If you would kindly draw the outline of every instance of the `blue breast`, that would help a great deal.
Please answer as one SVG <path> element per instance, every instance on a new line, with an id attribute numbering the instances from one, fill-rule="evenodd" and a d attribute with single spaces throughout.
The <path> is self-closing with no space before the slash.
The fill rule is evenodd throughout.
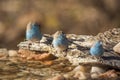
<path id="1" fill-rule="evenodd" d="M 68 42 L 65 37 L 64 39 L 64 36 L 60 36 L 62 35 L 58 36 L 58 38 L 53 40 L 53 45 L 54 47 L 58 47 L 59 45 L 63 45 L 67 46 L 68 44 Z"/>
<path id="2" fill-rule="evenodd" d="M 36 39 L 40 40 L 42 38 L 42 34 L 40 32 L 39 27 L 33 26 L 30 30 L 26 32 L 26 38 L 27 40 L 32 39 Z"/>
<path id="3" fill-rule="evenodd" d="M 101 44 L 98 43 L 96 44 L 92 47 L 91 46 L 90 53 L 91 55 L 96 56 L 101 56 L 104 52 L 104 50 Z"/>

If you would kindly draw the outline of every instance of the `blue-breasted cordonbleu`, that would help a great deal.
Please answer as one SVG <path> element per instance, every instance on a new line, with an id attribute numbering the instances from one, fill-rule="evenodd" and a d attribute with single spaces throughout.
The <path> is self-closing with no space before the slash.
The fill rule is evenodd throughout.
<path id="1" fill-rule="evenodd" d="M 40 25 L 36 22 L 30 22 L 27 24 L 26 35 L 26 40 L 36 41 L 41 40 L 42 36 L 42 33 L 40 31 Z"/>
<path id="2" fill-rule="evenodd" d="M 53 39 L 53 43 L 52 41 L 53 46 L 56 50 L 61 51 L 67 50 L 68 46 L 68 39 L 67 39 L 65 34 L 61 31 L 58 31 L 54 34 Z"/>
<path id="3" fill-rule="evenodd" d="M 93 56 L 99 57 L 103 55 L 104 51 L 104 49 L 102 45 L 102 43 L 99 39 L 90 49 L 90 54 Z"/>

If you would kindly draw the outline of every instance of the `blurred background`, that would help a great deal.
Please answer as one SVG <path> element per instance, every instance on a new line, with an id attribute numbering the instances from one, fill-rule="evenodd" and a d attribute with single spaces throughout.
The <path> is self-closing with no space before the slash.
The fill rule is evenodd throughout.
<path id="1" fill-rule="evenodd" d="M 40 22 L 41 26 L 41 30 L 43 33 L 47 33 L 52 34 L 56 32 L 56 30 L 62 30 L 66 33 L 71 33 L 89 35 L 95 35 L 99 33 L 99 32 L 103 32 L 107 30 L 115 27 L 119 27 L 120 19 L 120 0 L 0 0 L 0 48 L 16 49 L 17 44 L 25 39 L 25 32 L 26 26 L 29 21 L 36 21 Z"/>

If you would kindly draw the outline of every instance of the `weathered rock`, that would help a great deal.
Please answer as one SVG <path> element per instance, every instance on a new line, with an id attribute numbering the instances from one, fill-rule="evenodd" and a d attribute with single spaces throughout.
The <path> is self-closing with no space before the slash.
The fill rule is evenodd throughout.
<path id="1" fill-rule="evenodd" d="M 110 70 L 100 75 L 99 75 L 99 78 L 104 78 L 105 79 L 109 78 L 109 79 L 114 78 L 114 79 L 111 80 L 116 80 L 118 76 L 117 71 L 114 70 Z M 116 78 L 116 79 L 115 78 Z"/>
<path id="2" fill-rule="evenodd" d="M 91 69 L 91 66 L 84 66 L 80 65 L 76 67 L 75 67 L 73 71 L 74 72 L 80 71 L 86 73 L 90 73 Z"/>
<path id="3" fill-rule="evenodd" d="M 48 60 L 50 61 L 46 61 L 40 62 L 43 64 L 49 66 L 53 64 L 55 62 Z"/>
<path id="4" fill-rule="evenodd" d="M 19 49 L 18 54 L 19 52 L 19 56 L 25 59 L 30 60 L 37 60 L 44 61 L 53 60 L 57 58 L 53 55 L 49 53 L 44 53 L 33 51 L 21 49 Z"/>
<path id="5" fill-rule="evenodd" d="M 41 51 L 47 52 L 52 50 L 50 44 L 51 46 L 52 38 L 50 35 L 45 35 L 47 34 L 43 35 L 43 39 L 42 37 L 41 41 L 38 41 L 34 42 L 28 41 L 20 42 L 20 44 L 18 44 L 18 47 L 21 49 L 26 49 L 35 51 L 39 51 L 43 52 Z"/>
<path id="6" fill-rule="evenodd" d="M 80 80 L 86 80 L 91 79 L 91 78 L 89 73 L 85 73 L 81 71 L 77 72 L 76 72 L 74 76 L 72 76 Z"/>
<path id="7" fill-rule="evenodd" d="M 18 56 L 18 54 L 16 50 L 10 50 L 9 49 L 8 54 L 10 57 L 14 57 Z"/>
<path id="8" fill-rule="evenodd" d="M 67 37 L 69 41 L 69 44 L 67 52 L 57 53 L 55 49 L 51 46 L 52 40 L 52 36 L 50 35 L 45 34 L 43 37 L 44 41 L 43 39 L 42 42 L 32 42 L 26 41 L 22 42 L 17 46 L 21 49 L 25 49 L 37 51 L 43 51 L 43 52 L 45 51 L 51 53 L 56 56 L 58 57 L 67 58 L 72 64 L 77 65 L 81 64 L 84 65 L 89 65 L 96 66 L 96 65 L 100 66 L 104 66 L 120 69 L 120 56 L 114 54 L 114 52 L 112 50 L 113 46 L 120 41 L 120 28 L 116 28 L 109 30 L 103 33 L 99 33 L 99 34 L 95 36 L 85 35 L 79 35 L 71 34 L 67 34 Z M 89 54 L 89 49 L 91 46 L 96 40 L 102 40 L 104 49 L 105 49 L 105 52 L 102 57 L 98 59 L 93 57 Z"/>
<path id="9" fill-rule="evenodd" d="M 79 80 L 77 79 L 84 80 L 91 79 L 90 73 L 91 67 L 92 66 L 84 66 L 81 65 L 77 66 L 71 71 L 66 74 L 64 74 L 64 77 L 69 80 L 71 78 L 73 78 L 73 80 Z"/>
<path id="10" fill-rule="evenodd" d="M 84 66 L 80 65 L 78 66 L 73 70 L 74 74 L 73 78 L 74 77 L 78 79 L 90 79 L 91 78 L 90 74 L 91 66 Z"/>
<path id="11" fill-rule="evenodd" d="M 114 46 L 113 49 L 113 50 L 119 54 L 120 56 L 120 42 Z"/>
<path id="12" fill-rule="evenodd" d="M 101 40 L 102 40 L 104 47 L 106 50 L 112 50 L 116 43 L 117 44 L 119 41 L 120 43 L 120 28 L 115 28 L 111 29 L 107 31 L 103 32 L 105 33 L 100 33 L 96 36 L 94 37 Z"/>
<path id="13" fill-rule="evenodd" d="M 8 56 L 8 52 L 7 49 L 0 49 L 0 58 L 4 58 Z"/>
<path id="14" fill-rule="evenodd" d="M 94 78 L 98 78 L 100 74 L 104 73 L 105 71 L 106 73 L 106 69 L 101 67 L 95 66 L 93 66 L 91 70 L 91 77 Z"/>

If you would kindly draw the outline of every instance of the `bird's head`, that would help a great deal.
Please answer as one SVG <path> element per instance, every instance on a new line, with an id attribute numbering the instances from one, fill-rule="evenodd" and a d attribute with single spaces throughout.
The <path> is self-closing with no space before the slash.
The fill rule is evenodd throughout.
<path id="1" fill-rule="evenodd" d="M 62 31 L 57 31 L 53 36 L 54 40 L 55 39 L 59 37 L 61 37 L 65 35 Z"/>
<path id="2" fill-rule="evenodd" d="M 103 41 L 99 40 L 95 42 L 94 47 L 97 47 L 102 46 L 102 42 Z"/>
<path id="3" fill-rule="evenodd" d="M 40 25 L 36 22 L 29 22 L 27 25 L 27 30 L 35 29 L 39 29 L 40 27 Z"/>

